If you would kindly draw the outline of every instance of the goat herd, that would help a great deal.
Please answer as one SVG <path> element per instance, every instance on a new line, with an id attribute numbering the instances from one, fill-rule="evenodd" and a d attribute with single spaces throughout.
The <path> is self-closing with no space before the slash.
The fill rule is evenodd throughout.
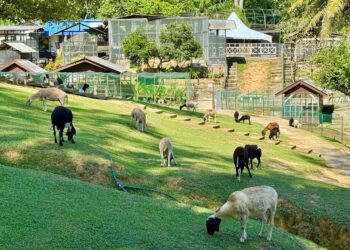
<path id="1" fill-rule="evenodd" d="M 278 196 L 276 190 L 268 186 L 258 186 L 244 189 L 240 191 L 233 192 L 229 197 L 226 203 L 221 206 L 214 214 L 208 217 L 206 224 L 208 234 L 213 235 L 215 231 L 219 231 L 219 226 L 222 219 L 235 217 L 240 221 L 241 227 L 241 234 L 240 241 L 243 242 L 247 239 L 246 228 L 246 224 L 249 216 L 253 214 L 260 217 L 262 221 L 261 228 L 259 234 L 260 238 L 263 232 L 264 226 L 270 220 L 270 228 L 268 233 L 267 240 L 271 240 L 272 236 L 272 229 L 274 225 L 274 216 L 276 211 Z M 70 109 L 63 106 L 66 98 L 68 103 L 68 95 L 63 91 L 56 88 L 43 88 L 28 98 L 26 104 L 31 105 L 34 99 L 41 99 L 43 102 L 43 110 L 47 111 L 46 100 L 59 101 L 61 105 L 55 108 L 51 115 L 51 120 L 56 144 L 57 143 L 56 134 L 56 127 L 59 131 L 59 143 L 62 147 L 64 141 L 63 134 L 64 129 L 67 128 L 67 136 L 69 141 L 75 143 L 74 138 L 76 131 L 73 125 L 73 115 Z M 257 169 L 261 162 L 262 150 L 256 145 L 245 145 L 245 147 L 238 146 L 233 153 L 233 161 L 236 171 L 236 178 L 239 180 L 245 166 L 251 178 L 252 176 L 249 167 L 249 161 L 253 170 L 253 159 L 257 158 L 258 162 Z M 169 138 L 162 138 L 159 144 L 159 148 L 161 160 L 161 165 L 170 167 L 172 161 L 176 166 L 172 143 Z M 131 119 L 139 131 L 144 132 L 147 127 L 146 122 L 146 113 L 141 109 L 137 107 L 131 111 Z M 270 122 L 262 131 L 263 140 L 267 131 L 270 131 L 269 139 L 278 139 L 280 133 L 279 128 L 279 124 L 275 122 Z M 208 110 L 203 117 L 204 122 L 208 122 L 212 119 L 216 120 L 216 114 L 215 110 Z M 250 125 L 250 115 L 244 115 L 239 118 L 239 112 L 234 112 L 234 120 L 238 122 L 247 120 Z M 184 106 L 189 110 L 196 111 L 196 106 L 192 103 L 187 102 L 179 107 L 181 111 Z M 298 121 L 290 119 L 290 126 L 299 126 Z"/>

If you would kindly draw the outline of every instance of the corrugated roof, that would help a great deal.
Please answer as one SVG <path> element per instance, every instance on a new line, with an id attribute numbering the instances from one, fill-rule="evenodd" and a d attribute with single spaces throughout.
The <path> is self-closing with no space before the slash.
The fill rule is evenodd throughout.
<path id="1" fill-rule="evenodd" d="M 303 88 L 310 92 L 324 96 L 328 95 L 327 94 L 326 92 L 321 89 L 312 82 L 308 80 L 300 80 L 284 88 L 275 94 L 275 95 L 288 94 L 292 93 L 297 90 L 301 88 Z"/>
<path id="2" fill-rule="evenodd" d="M 42 33 L 46 36 L 51 36 L 55 34 L 59 33 L 59 35 L 63 34 L 64 35 L 70 35 L 83 32 L 87 32 L 90 28 L 96 28 L 104 24 L 102 19 L 84 19 L 86 20 L 74 21 L 52 21 L 46 22 L 44 28 L 44 33 Z M 81 25 L 78 24 L 83 24 Z"/>
<path id="3" fill-rule="evenodd" d="M 2 66 L 0 69 L 0 71 L 6 71 L 6 69 L 15 64 L 16 65 L 24 69 L 26 71 L 24 72 L 39 73 L 43 73 L 47 72 L 47 71 L 40 67 L 28 60 L 20 59 L 16 59 L 7 64 Z"/>
<path id="4" fill-rule="evenodd" d="M 5 42 L 5 44 L 9 45 L 11 47 L 16 50 L 17 50 L 22 53 L 36 53 L 37 51 L 23 43 L 15 42 Z"/>
<path id="5" fill-rule="evenodd" d="M 85 62 L 103 69 L 112 72 L 116 72 L 123 73 L 127 71 L 125 67 L 115 64 L 103 59 L 96 56 L 92 56 L 90 57 L 86 57 L 77 61 L 67 64 L 61 67 L 54 70 L 52 71 L 55 72 L 69 72 L 69 68 L 75 67 L 76 66 Z"/>
<path id="6" fill-rule="evenodd" d="M 104 66 L 108 68 L 112 69 L 121 73 L 123 73 L 127 71 L 125 67 L 109 62 L 111 61 L 105 60 L 96 56 L 90 56 L 92 57 L 87 57 L 86 59 Z"/>
<path id="7" fill-rule="evenodd" d="M 44 27 L 45 26 L 37 25 L 18 25 L 14 26 L 0 26 L 0 31 L 26 31 L 37 30 Z"/>

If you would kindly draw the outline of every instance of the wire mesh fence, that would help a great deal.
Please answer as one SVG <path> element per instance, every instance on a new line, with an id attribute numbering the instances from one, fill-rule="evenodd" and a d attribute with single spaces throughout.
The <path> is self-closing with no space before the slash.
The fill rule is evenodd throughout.
<path id="1" fill-rule="evenodd" d="M 18 73 L 12 72 L 0 72 L 0 81 L 19 85 L 43 87 L 52 86 L 56 86 L 69 92 L 84 95 L 105 98 L 124 98 L 152 102 L 156 102 L 160 99 L 166 101 L 179 103 L 186 99 L 186 87 L 190 77 L 189 73 L 176 72 L 166 73 L 168 72 L 150 73 L 125 73 L 121 74 L 92 72 L 77 72 L 65 73 L 61 72 L 55 73 L 50 72 L 46 73 L 34 73 L 22 72 Z"/>
<path id="2" fill-rule="evenodd" d="M 317 134 L 326 138 L 340 142 L 350 147 L 350 119 L 344 116 L 340 115 L 328 115 L 320 113 L 319 118 L 319 124 L 307 124 L 302 127 L 309 131 Z"/>
<path id="3" fill-rule="evenodd" d="M 282 99 L 271 95 L 267 95 L 266 93 L 254 93 L 242 94 L 235 90 L 218 90 L 216 93 L 216 105 L 218 109 L 228 109 L 241 111 L 253 114 L 261 115 L 274 116 L 282 116 Z"/>

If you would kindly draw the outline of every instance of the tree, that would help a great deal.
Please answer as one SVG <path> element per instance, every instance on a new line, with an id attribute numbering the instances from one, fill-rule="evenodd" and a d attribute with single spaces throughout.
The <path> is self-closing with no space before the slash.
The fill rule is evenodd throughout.
<path id="1" fill-rule="evenodd" d="M 130 62 L 139 66 L 146 63 L 150 69 L 150 59 L 159 59 L 158 69 L 161 70 L 164 62 L 176 61 L 178 67 L 178 65 L 183 62 L 189 61 L 193 58 L 198 58 L 203 55 L 201 45 L 192 35 L 192 29 L 190 25 L 185 23 L 179 24 L 171 23 L 166 25 L 165 29 L 161 30 L 160 39 L 160 45 L 157 46 L 156 42 L 149 39 L 146 34 L 142 33 L 142 31 L 138 31 L 128 34 L 122 42 L 122 47 L 123 51 Z"/>
<path id="2" fill-rule="evenodd" d="M 315 55 L 311 63 L 312 63 L 314 70 L 312 74 L 312 78 L 322 86 L 331 89 L 339 91 L 350 97 L 350 44 L 344 41 L 338 45 L 327 47 L 323 49 Z"/>
<path id="3" fill-rule="evenodd" d="M 176 16 L 194 9 L 194 4 L 192 0 L 123 0 L 103 0 L 100 8 L 98 12 L 99 16 L 106 18 L 126 16 L 132 14 L 136 13 L 145 14 L 158 14 L 168 16 Z"/>
<path id="4" fill-rule="evenodd" d="M 349 27 L 350 15 L 350 2 L 347 0 L 311 0 L 307 1 L 301 0 L 295 1 L 286 1 L 280 6 L 285 19 L 283 23 L 283 27 L 286 32 L 290 34 L 300 34 L 304 35 L 311 32 L 316 35 L 321 35 L 322 39 L 329 37 L 333 31 L 339 31 L 339 28 Z"/>
<path id="5" fill-rule="evenodd" d="M 158 50 L 157 46 L 155 42 L 150 40 L 145 34 L 139 31 L 137 31 L 132 33 L 128 34 L 122 42 L 122 48 L 124 53 L 131 63 L 136 65 L 140 67 L 143 64 L 147 64 L 149 67 L 149 62 L 151 58 L 155 58 L 158 57 Z"/>
<path id="6" fill-rule="evenodd" d="M 191 60 L 193 58 L 200 58 L 203 54 L 201 45 L 192 35 L 192 28 L 189 24 L 183 23 L 179 24 L 171 23 L 167 24 L 165 29 L 161 30 L 160 38 L 161 46 L 159 50 L 160 60 L 160 66 L 161 68 L 164 61 L 169 61 L 173 60 L 178 63 Z"/>

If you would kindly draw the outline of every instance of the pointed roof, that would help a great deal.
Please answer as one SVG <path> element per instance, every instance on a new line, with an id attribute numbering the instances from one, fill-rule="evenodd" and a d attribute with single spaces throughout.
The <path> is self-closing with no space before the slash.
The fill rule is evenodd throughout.
<path id="1" fill-rule="evenodd" d="M 21 53 L 36 53 L 37 51 L 25 44 L 20 42 L 4 42 L 2 46 L 0 47 L 10 47 L 15 50 L 19 51 Z"/>
<path id="2" fill-rule="evenodd" d="M 55 72 L 83 72 L 90 71 L 94 72 L 115 73 L 122 73 L 126 72 L 126 68 L 122 66 L 115 64 L 103 59 L 96 56 L 92 56 L 90 57 L 86 57 L 71 63 L 65 65 L 61 67 L 54 70 L 52 71 Z"/>
<path id="3" fill-rule="evenodd" d="M 46 73 L 47 71 L 28 60 L 20 59 L 15 59 L 9 63 L 2 66 L 0 69 L 1 72 L 21 72 L 40 73 Z"/>
<path id="4" fill-rule="evenodd" d="M 267 41 L 271 43 L 272 41 L 272 36 L 264 34 L 264 33 L 253 30 L 247 27 L 241 20 L 235 12 L 232 12 L 228 19 L 230 21 L 234 21 L 236 25 L 236 29 L 234 29 L 226 30 L 226 37 L 229 38 L 243 40 L 262 40 Z"/>
<path id="5" fill-rule="evenodd" d="M 275 94 L 276 96 L 279 95 L 284 94 L 284 95 L 305 93 L 309 92 L 315 94 L 323 96 L 327 96 L 328 95 L 327 93 L 316 86 L 310 81 L 306 80 L 300 80 L 284 88 Z"/>

